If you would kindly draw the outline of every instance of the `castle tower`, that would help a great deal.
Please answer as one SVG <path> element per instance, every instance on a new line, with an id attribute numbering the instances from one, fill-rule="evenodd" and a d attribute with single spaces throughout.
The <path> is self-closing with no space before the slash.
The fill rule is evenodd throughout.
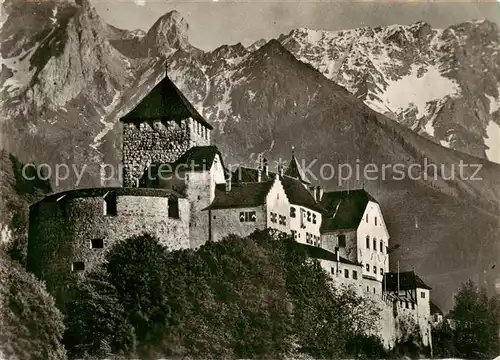
<path id="1" fill-rule="evenodd" d="M 123 126 L 123 142 L 122 153 L 123 175 L 123 186 L 128 187 L 138 186 L 138 181 L 148 166 L 153 163 L 170 163 L 175 161 L 186 151 L 195 146 L 205 146 L 210 144 L 212 126 L 202 117 L 169 78 L 166 74 L 164 78 L 126 115 L 120 119 Z"/>

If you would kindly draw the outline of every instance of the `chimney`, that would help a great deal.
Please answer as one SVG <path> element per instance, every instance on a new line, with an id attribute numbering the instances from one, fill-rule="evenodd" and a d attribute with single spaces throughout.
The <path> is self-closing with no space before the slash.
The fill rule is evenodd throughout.
<path id="1" fill-rule="evenodd" d="M 277 174 L 279 178 L 282 178 L 283 176 L 283 166 L 280 162 L 278 165 L 278 174 Z"/>
<path id="2" fill-rule="evenodd" d="M 231 191 L 232 181 L 231 177 L 229 176 L 226 180 L 226 192 L 230 192 Z"/>
<path id="3" fill-rule="evenodd" d="M 316 197 L 317 195 L 316 201 L 319 202 L 321 201 L 323 195 L 323 191 L 324 191 L 322 187 L 319 185 L 315 188 L 317 188 L 316 193 Z"/>
<path id="4" fill-rule="evenodd" d="M 312 194 L 314 199 L 317 201 L 318 201 L 317 198 L 317 187 L 315 186 L 311 186 L 310 189 L 311 194 Z"/>
<path id="5" fill-rule="evenodd" d="M 262 154 L 259 154 L 258 159 L 258 165 L 257 178 L 257 182 L 261 182 L 262 180 L 263 162 L 262 158 Z"/>

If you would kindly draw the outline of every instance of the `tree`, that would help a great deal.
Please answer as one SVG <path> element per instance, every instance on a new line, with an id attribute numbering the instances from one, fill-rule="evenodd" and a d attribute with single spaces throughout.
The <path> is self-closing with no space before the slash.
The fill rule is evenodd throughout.
<path id="1" fill-rule="evenodd" d="M 27 273 L 19 264 L 9 260 L 6 254 L 0 251 L 0 358 L 5 359 L 34 360 L 61 360 L 66 358 L 65 350 L 61 343 L 64 328 L 62 316 L 56 307 L 53 299 L 46 291 L 44 285 L 31 274 Z"/>
<path id="2" fill-rule="evenodd" d="M 73 300 L 68 304 L 66 314 L 66 331 L 64 335 L 64 342 L 71 358 L 87 358 L 94 356 L 101 359 L 108 358 L 112 355 L 123 354 L 130 354 L 134 352 L 134 329 L 129 323 L 123 305 L 116 289 L 110 282 L 107 273 L 100 271 L 96 271 L 74 285 L 73 292 Z"/>
<path id="3" fill-rule="evenodd" d="M 159 243 L 157 238 L 147 234 L 130 238 L 114 246 L 107 255 L 104 269 L 107 273 L 109 281 L 115 288 L 128 319 L 128 323 L 134 328 L 137 341 L 137 348 L 141 357 L 153 356 L 149 351 L 161 345 L 165 328 L 173 310 L 168 303 L 168 294 L 165 289 L 167 249 Z"/>
<path id="4" fill-rule="evenodd" d="M 432 329 L 432 336 L 433 348 L 434 356 L 440 358 L 447 358 L 455 356 L 456 352 L 454 346 L 454 333 L 447 319 L 445 319 L 436 327 Z"/>
<path id="5" fill-rule="evenodd" d="M 480 289 L 471 281 L 467 281 L 459 290 L 455 297 L 455 303 L 454 307 L 450 313 L 450 317 L 454 320 L 455 325 L 454 334 L 454 344 L 459 356 L 467 358 L 489 358 L 497 356 L 500 351 L 500 301 L 498 296 L 489 299 L 485 289 Z"/>

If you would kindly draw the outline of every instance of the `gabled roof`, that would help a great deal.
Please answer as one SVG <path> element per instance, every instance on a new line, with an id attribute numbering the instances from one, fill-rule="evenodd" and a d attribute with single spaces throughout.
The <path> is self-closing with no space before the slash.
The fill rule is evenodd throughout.
<path id="1" fill-rule="evenodd" d="M 217 184 L 215 190 L 215 197 L 212 203 L 206 208 L 204 210 L 255 207 L 260 206 L 265 204 L 267 195 L 273 184 L 273 181 L 267 181 L 265 182 L 258 182 L 240 183 L 232 184 L 230 192 L 226 192 L 226 184 Z"/>
<path id="2" fill-rule="evenodd" d="M 414 271 L 409 271 L 405 272 L 399 272 L 399 290 L 409 290 L 419 288 L 428 289 L 430 290 L 432 288 L 427 285 L 424 282 Z M 389 291 L 398 291 L 398 272 L 389 272 L 384 274 L 383 287 Z"/>
<path id="3" fill-rule="evenodd" d="M 222 162 L 222 157 L 217 147 L 212 145 L 207 146 L 199 146 L 193 147 L 186 151 L 179 159 L 172 163 L 157 163 L 153 164 L 144 172 L 145 176 L 150 174 L 154 179 L 160 169 L 164 175 L 176 171 L 180 172 L 185 171 L 202 171 L 209 170 L 212 166 L 216 156 L 218 154 Z"/>
<path id="4" fill-rule="evenodd" d="M 443 312 L 434 302 L 430 301 L 430 313 L 433 314 L 439 314 L 443 315 L 444 314 Z"/>
<path id="5" fill-rule="evenodd" d="M 298 162 L 295 156 L 296 155 L 292 155 L 291 161 L 284 173 L 285 176 L 288 176 L 296 179 L 300 181 L 305 184 L 310 185 L 311 183 L 307 178 L 307 177 Z"/>
<path id="6" fill-rule="evenodd" d="M 319 205 L 311 194 L 298 179 L 287 176 L 280 177 L 280 179 L 286 194 L 291 204 L 302 206 L 321 213 L 326 211 Z M 236 182 L 257 182 L 258 176 L 258 170 L 244 167 L 240 167 L 233 172 L 232 181 Z M 267 177 L 263 171 L 262 177 L 262 181 L 268 181 L 273 179 L 276 177 L 276 173 L 269 171 Z"/>
<path id="7" fill-rule="evenodd" d="M 363 189 L 358 189 L 356 190 L 329 192 L 325 192 L 321 199 L 320 205 L 327 210 L 328 216 L 324 216 L 321 228 L 321 232 L 326 232 L 341 229 L 356 229 L 362 219 L 364 212 L 369 201 L 378 202 Z"/>
<path id="8" fill-rule="evenodd" d="M 298 249 L 305 252 L 306 255 L 311 258 L 322 260 L 334 261 L 335 263 L 337 260 L 337 254 L 320 247 L 313 246 L 305 244 L 298 242 L 294 242 L 293 245 Z M 357 266 L 362 266 L 349 260 L 339 256 L 339 262 L 345 264 Z"/>
<path id="9" fill-rule="evenodd" d="M 231 178 L 233 183 L 242 182 L 258 182 L 258 170 L 253 168 L 243 167 L 245 166 L 239 166 L 232 174 Z M 262 173 L 262 181 L 268 181 L 274 179 L 276 175 L 276 173 L 270 171 L 269 170 L 267 176 L 264 170 Z"/>
<path id="10" fill-rule="evenodd" d="M 212 145 L 206 146 L 196 146 L 191 148 L 184 153 L 178 160 L 174 162 L 174 166 L 182 165 L 187 166 L 187 168 L 195 171 L 206 170 L 210 169 L 213 164 L 216 155 L 220 155 L 219 156 L 222 162 L 222 156 L 220 152 L 216 146 Z"/>
<path id="11" fill-rule="evenodd" d="M 282 183 L 286 194 L 291 204 L 302 206 L 315 211 L 322 213 L 326 212 L 316 201 L 313 196 L 303 185 L 299 180 L 286 176 L 284 176 L 280 179 Z"/>
<path id="12" fill-rule="evenodd" d="M 169 78 L 165 73 L 165 76 L 138 104 L 133 110 L 121 118 L 121 121 L 128 122 L 132 122 L 148 120 L 157 120 L 159 119 L 167 121 L 172 120 L 179 121 L 190 117 L 201 123 L 210 129 L 213 128 L 198 112 Z"/>

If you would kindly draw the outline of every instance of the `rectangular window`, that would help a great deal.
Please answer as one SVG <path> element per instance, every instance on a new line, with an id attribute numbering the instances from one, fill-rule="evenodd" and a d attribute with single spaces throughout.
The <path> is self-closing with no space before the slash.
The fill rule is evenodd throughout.
<path id="1" fill-rule="evenodd" d="M 316 224 L 316 215 L 314 212 L 312 215 L 312 219 L 314 220 L 312 220 L 313 224 Z"/>
<path id="2" fill-rule="evenodd" d="M 333 266 L 331 269 L 331 274 L 335 275 L 335 269 Z"/>
<path id="3" fill-rule="evenodd" d="M 425 292 L 421 292 L 421 298 L 425 298 Z"/>
<path id="4" fill-rule="evenodd" d="M 368 264 L 366 264 L 366 271 L 369 272 L 370 270 L 370 265 Z"/>
<path id="5" fill-rule="evenodd" d="M 415 310 L 415 305 L 412 301 L 412 310 Z"/>
<path id="6" fill-rule="evenodd" d="M 104 247 L 104 240 L 102 239 L 92 239 L 91 242 L 90 247 L 94 249 L 95 248 L 96 248 L 100 249 Z"/>
<path id="7" fill-rule="evenodd" d="M 408 309 L 409 307 L 408 301 L 405 301 L 405 308 Z"/>
<path id="8" fill-rule="evenodd" d="M 373 250 L 376 251 L 377 249 L 377 243 L 376 239 L 373 239 Z"/>
<path id="9" fill-rule="evenodd" d="M 375 217 L 375 225 L 377 225 L 377 217 Z"/>
<path id="10" fill-rule="evenodd" d="M 370 239 L 368 235 L 366 238 L 366 248 L 369 249 L 370 249 Z"/>
<path id="11" fill-rule="evenodd" d="M 344 269 L 344 274 L 345 278 L 349 278 L 349 270 L 348 269 Z"/>
<path id="12" fill-rule="evenodd" d="M 239 218 L 240 222 L 256 222 L 256 212 L 254 211 L 246 211 L 244 212 L 240 212 Z"/>
<path id="13" fill-rule="evenodd" d="M 380 275 L 383 275 L 384 273 L 384 272 L 383 268 L 380 268 Z"/>
<path id="14" fill-rule="evenodd" d="M 85 270 L 85 266 L 84 262 L 80 261 L 77 261 L 72 263 L 72 271 L 81 271 Z"/>
<path id="15" fill-rule="evenodd" d="M 291 207 L 290 210 L 290 216 L 291 218 L 295 218 L 296 216 L 296 209 L 295 207 Z"/>
<path id="16" fill-rule="evenodd" d="M 116 216 L 117 214 L 117 198 L 115 194 L 109 194 L 104 197 L 104 215 L 107 216 Z"/>
<path id="17" fill-rule="evenodd" d="M 309 211 L 307 211 L 307 221 L 310 222 L 311 222 L 311 212 Z"/>
<path id="18" fill-rule="evenodd" d="M 286 216 L 282 215 L 279 215 L 279 224 L 285 226 L 286 226 Z"/>
<path id="19" fill-rule="evenodd" d="M 383 248 L 384 250 L 383 241 L 380 241 L 379 248 L 380 248 L 380 252 L 383 253 L 384 252 Z"/>
<path id="20" fill-rule="evenodd" d="M 374 274 L 377 274 L 377 267 L 375 266 L 373 266 L 373 270 Z"/>
<path id="21" fill-rule="evenodd" d="M 295 230 L 291 230 L 292 237 L 295 239 L 297 239 L 297 231 Z"/>
<path id="22" fill-rule="evenodd" d="M 353 274 L 352 275 L 353 279 L 357 280 L 358 278 L 358 276 L 357 271 L 353 270 Z"/>
<path id="23" fill-rule="evenodd" d="M 338 246 L 341 247 L 346 247 L 346 236 L 343 234 L 341 234 L 337 236 L 338 242 Z"/>
<path id="24" fill-rule="evenodd" d="M 273 212 L 271 212 L 270 215 L 270 220 L 272 223 L 276 223 L 277 221 L 277 214 Z"/>
<path id="25" fill-rule="evenodd" d="M 179 218 L 179 207 L 178 198 L 177 198 L 172 197 L 168 199 L 168 217 L 171 218 Z"/>
<path id="26" fill-rule="evenodd" d="M 366 215 L 366 221 L 368 224 L 369 221 L 369 217 L 367 213 Z"/>

